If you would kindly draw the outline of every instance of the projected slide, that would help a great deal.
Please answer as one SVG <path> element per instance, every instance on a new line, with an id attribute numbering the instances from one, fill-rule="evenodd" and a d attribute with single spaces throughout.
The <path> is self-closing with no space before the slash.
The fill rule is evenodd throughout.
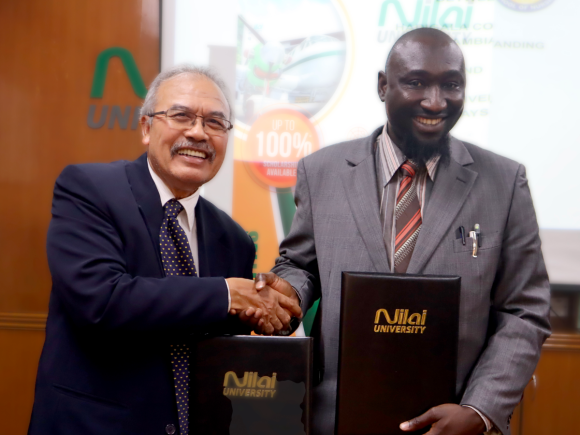
<path id="1" fill-rule="evenodd" d="M 228 173 L 206 187 L 206 196 L 230 213 L 252 235 L 258 248 L 257 270 L 268 270 L 276 257 L 278 244 L 289 230 L 294 211 L 293 191 L 298 160 L 317 150 L 344 140 L 366 136 L 385 121 L 385 110 L 376 93 L 377 76 L 392 45 L 399 36 L 412 28 L 431 26 L 447 33 L 462 47 L 466 60 L 468 86 L 463 114 L 452 135 L 518 161 L 526 166 L 544 244 L 544 252 L 553 282 L 580 283 L 580 272 L 574 264 L 580 254 L 580 202 L 576 200 L 580 185 L 575 169 L 580 156 L 580 135 L 573 120 L 574 106 L 580 95 L 574 76 L 580 62 L 576 46 L 580 31 L 575 21 L 580 12 L 580 2 L 569 0 L 370 0 L 363 3 L 352 0 L 215 0 L 209 3 L 195 0 L 168 0 L 163 3 L 162 46 L 163 67 L 186 62 L 213 66 L 228 80 L 236 116 Z"/>

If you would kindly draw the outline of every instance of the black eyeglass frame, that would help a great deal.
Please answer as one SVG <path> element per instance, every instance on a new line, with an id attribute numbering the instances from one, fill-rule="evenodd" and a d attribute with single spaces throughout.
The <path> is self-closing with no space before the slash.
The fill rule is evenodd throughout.
<path id="1" fill-rule="evenodd" d="M 227 119 L 216 116 L 210 116 L 207 118 L 214 118 L 219 119 L 225 122 L 229 126 L 224 129 L 217 129 L 217 131 L 221 131 L 226 132 L 233 128 L 233 124 Z M 191 112 L 186 112 L 195 117 L 191 124 L 189 128 L 193 127 L 197 118 L 201 118 L 202 123 L 202 127 L 205 127 L 205 120 L 204 116 L 195 114 Z M 159 115 L 165 115 L 166 119 L 168 118 L 167 113 L 170 109 L 169 110 L 156 112 L 155 113 L 147 114 L 148 117 L 153 117 Z M 184 110 L 180 110 L 178 111 L 185 112 Z M 178 110 L 177 108 L 172 110 Z"/>

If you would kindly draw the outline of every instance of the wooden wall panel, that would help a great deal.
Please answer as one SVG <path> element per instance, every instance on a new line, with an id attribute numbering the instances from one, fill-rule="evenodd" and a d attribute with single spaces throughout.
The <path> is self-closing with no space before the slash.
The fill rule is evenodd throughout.
<path id="1" fill-rule="evenodd" d="M 27 429 L 37 364 L 43 339 L 42 327 L 47 309 L 51 283 L 45 252 L 46 232 L 50 218 L 50 208 L 54 181 L 66 164 L 86 162 L 106 162 L 121 159 L 133 159 L 143 152 L 138 128 L 132 124 L 135 108 L 141 105 L 140 92 L 135 92 L 121 60 L 117 56 L 110 60 L 102 97 L 90 98 L 97 57 L 104 50 L 114 47 L 126 49 L 134 60 L 143 82 L 148 85 L 159 71 L 159 0 L 25 0 L 27 1 L 0 1 L 0 93 L 2 100 L 0 107 L 0 195 L 3 204 L 0 216 L 1 245 L 0 264 L 0 401 L 0 419 L 3 423 L 2 433 L 25 434 Z M 100 128 L 91 128 L 88 116 L 91 105 L 95 107 L 94 123 L 104 106 L 108 106 L 108 116 L 116 105 L 122 113 L 129 106 L 130 118 L 124 127 L 117 121 L 109 126 L 110 115 Z"/>
<path id="2" fill-rule="evenodd" d="M 532 380 L 526 389 L 522 406 L 521 435 L 544 435 L 548 434 L 569 435 L 577 435 L 580 431 L 580 334 L 554 334 L 544 345 L 542 355 Z"/>
<path id="3" fill-rule="evenodd" d="M 26 434 L 30 417 L 34 394 L 35 375 L 41 350 L 44 340 L 44 331 L 18 330 L 6 330 L 0 329 L 0 351 L 2 355 L 0 359 L 0 418 L 3 426 L 2 433 L 20 435 Z"/>
<path id="4" fill-rule="evenodd" d="M 113 57 L 110 64 L 103 98 L 90 98 L 93 75 L 98 54 L 109 47 L 123 47 L 131 52 L 145 83 L 149 84 L 159 70 L 159 0 L 93 0 L 89 1 L 65 0 L 28 0 L 24 2 L 0 2 L 0 94 L 2 98 L 0 109 L 0 144 L 2 151 L 0 162 L 0 192 L 6 212 L 1 214 L 2 243 L 5 248 L 0 259 L 0 312 L 46 312 L 50 283 L 45 254 L 45 236 L 50 214 L 50 206 L 54 181 L 64 166 L 71 163 L 133 159 L 142 152 L 138 131 L 127 127 L 124 131 L 117 123 L 110 130 L 107 123 L 99 129 L 90 128 L 86 123 L 90 105 L 95 105 L 99 111 L 105 105 L 131 108 L 131 116 L 141 100 L 134 92 L 120 60 Z"/>

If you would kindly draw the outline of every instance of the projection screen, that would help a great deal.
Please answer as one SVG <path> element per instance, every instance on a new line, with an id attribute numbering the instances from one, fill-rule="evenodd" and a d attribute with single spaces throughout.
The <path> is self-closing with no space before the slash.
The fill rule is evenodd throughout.
<path id="1" fill-rule="evenodd" d="M 575 170 L 580 156 L 580 134 L 571 118 L 580 95 L 574 76 L 580 67 L 577 45 L 580 35 L 576 21 L 580 13 L 580 2 L 573 0 L 373 0 L 362 2 L 353 0 L 211 0 L 164 0 L 162 6 L 162 69 L 181 63 L 212 66 L 227 80 L 236 114 L 235 129 L 231 136 L 224 167 L 202 194 L 235 218 L 253 238 L 258 248 L 257 270 L 268 270 L 277 254 L 277 245 L 287 232 L 293 215 L 292 191 L 297 161 L 305 155 L 343 140 L 366 136 L 385 121 L 385 110 L 376 93 L 377 72 L 383 69 L 388 50 L 401 34 L 414 28 L 429 26 L 444 30 L 460 45 L 466 59 L 468 85 L 464 113 L 451 134 L 525 164 L 541 231 L 543 250 L 552 283 L 580 285 L 580 180 Z"/>

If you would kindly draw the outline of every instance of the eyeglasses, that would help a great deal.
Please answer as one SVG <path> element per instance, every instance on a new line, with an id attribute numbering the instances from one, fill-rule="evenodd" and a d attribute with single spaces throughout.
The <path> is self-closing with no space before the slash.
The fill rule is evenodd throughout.
<path id="1" fill-rule="evenodd" d="M 201 118 L 203 130 L 207 133 L 216 133 L 225 132 L 233 128 L 233 125 L 227 120 L 223 118 L 215 116 L 210 116 L 204 117 L 182 109 L 168 109 L 170 110 L 151 113 L 146 116 L 152 117 L 160 115 L 165 115 L 171 128 L 187 130 L 194 126 L 197 118 Z"/>

